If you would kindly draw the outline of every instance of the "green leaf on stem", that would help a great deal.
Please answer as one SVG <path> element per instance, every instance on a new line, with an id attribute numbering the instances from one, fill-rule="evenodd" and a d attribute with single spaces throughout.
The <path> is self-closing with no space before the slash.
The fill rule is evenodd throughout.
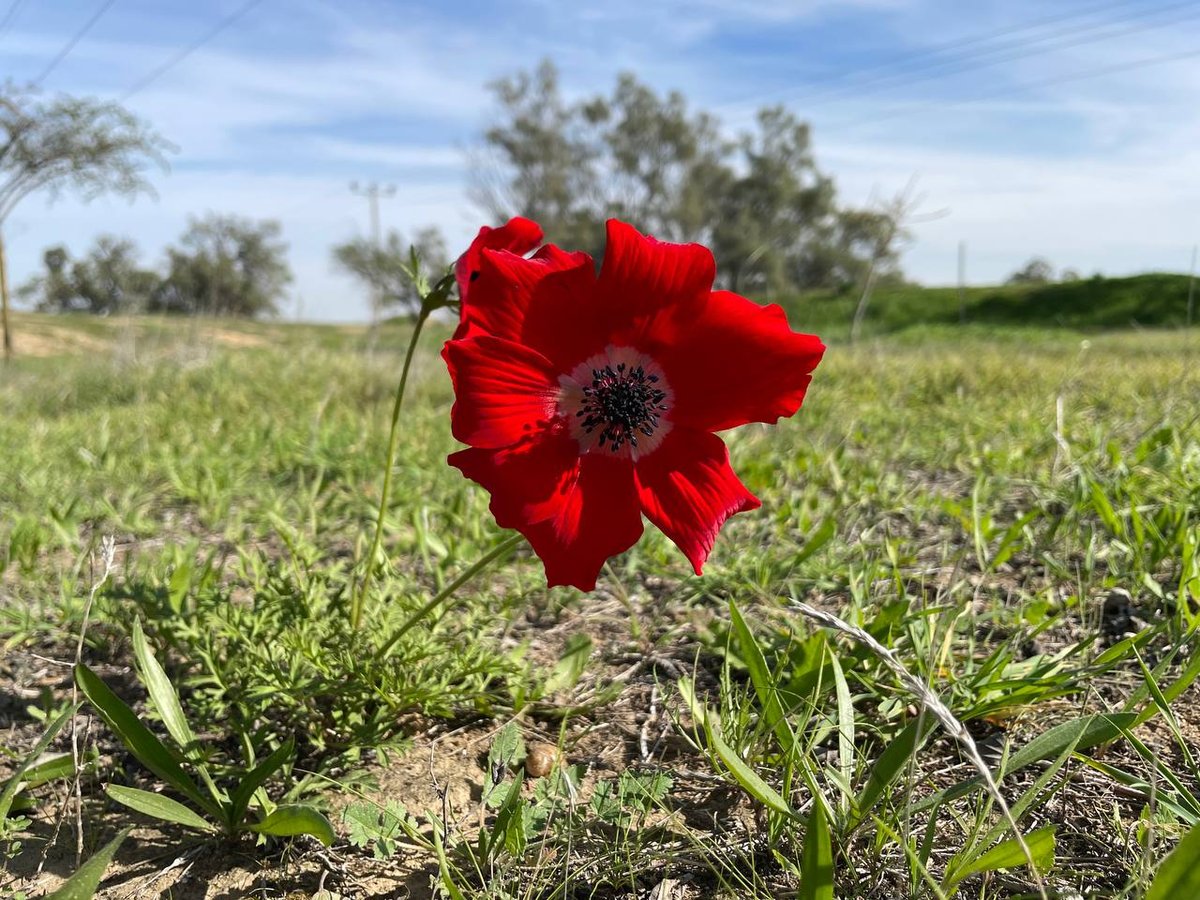
<path id="1" fill-rule="evenodd" d="M 242 779 L 232 794 L 229 815 L 230 824 L 235 827 L 240 824 L 248 808 L 254 793 L 268 778 L 285 765 L 294 756 L 295 750 L 294 744 L 290 739 L 262 761 Z"/>
<path id="2" fill-rule="evenodd" d="M 309 835 L 314 837 L 327 847 L 333 842 L 334 834 L 332 826 L 325 816 L 311 807 L 300 805 L 288 805 L 279 807 L 262 821 L 248 826 L 249 830 L 268 835 L 282 837 L 301 835 Z"/>
<path id="3" fill-rule="evenodd" d="M 174 823 L 205 832 L 212 832 L 217 830 L 214 825 L 183 804 L 160 794 L 124 786 L 110 784 L 105 789 L 107 794 L 114 800 L 130 808 L 156 819 Z"/>
<path id="4" fill-rule="evenodd" d="M 77 684 L 84 695 L 130 752 L 153 773 L 183 794 L 215 818 L 219 818 L 219 811 L 203 794 L 163 743 L 156 737 L 122 700 L 115 695 L 101 679 L 84 664 L 77 664 L 74 671 Z"/>
<path id="5" fill-rule="evenodd" d="M 91 857 L 55 891 L 47 896 L 44 900 L 90 900 L 95 894 L 102 878 L 117 850 L 133 828 L 127 827 L 100 850 Z"/>
<path id="6" fill-rule="evenodd" d="M 815 797 L 811 813 L 808 818 L 802 853 L 802 862 L 798 900 L 834 900 L 834 877 L 832 839 L 824 808 L 823 798 Z"/>

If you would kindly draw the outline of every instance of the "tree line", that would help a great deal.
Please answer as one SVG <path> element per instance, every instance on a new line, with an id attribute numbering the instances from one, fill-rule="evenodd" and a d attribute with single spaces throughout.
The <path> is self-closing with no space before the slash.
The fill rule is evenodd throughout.
<path id="1" fill-rule="evenodd" d="M 133 241 L 109 235 L 100 236 L 80 259 L 72 259 L 68 250 L 59 244 L 43 252 L 43 270 L 17 289 L 17 297 L 41 311 L 105 314 L 168 313 L 253 317 L 275 314 L 292 276 L 279 223 L 270 220 L 259 222 L 228 215 L 209 214 L 192 220 L 176 244 L 167 248 L 161 269 L 146 269 L 139 263 L 139 251 Z"/>
<path id="2" fill-rule="evenodd" d="M 520 72 L 489 85 L 497 103 L 498 119 L 485 132 L 474 162 L 473 198 L 496 219 L 515 212 L 540 222 L 551 240 L 599 255 L 607 217 L 620 217 L 665 240 L 701 242 L 712 249 L 724 285 L 737 291 L 768 294 L 807 289 L 860 287 L 872 269 L 876 278 L 899 278 L 899 248 L 907 236 L 890 205 L 867 208 L 843 205 L 831 177 L 816 164 L 809 125 L 781 105 L 759 109 L 752 127 L 730 137 L 713 114 L 691 109 L 681 92 L 660 95 L 629 73 L 620 75 L 612 92 L 569 102 L 562 93 L 557 68 L 547 60 L 532 72 Z"/>
<path id="3" fill-rule="evenodd" d="M 520 72 L 490 84 L 497 114 L 473 153 L 471 196 L 493 221 L 520 214 L 540 222 L 552 242 L 602 255 L 605 219 L 616 216 L 666 240 L 698 241 L 712 248 L 724 286 L 756 297 L 814 288 L 856 289 L 883 279 L 900 279 L 899 249 L 907 237 L 893 205 L 868 208 L 843 205 L 832 180 L 815 162 L 809 126 L 781 105 L 759 109 L 752 126 L 731 136 L 712 113 L 693 109 L 679 91 L 661 95 L 631 74 L 621 74 L 611 92 L 569 101 L 561 90 L 557 68 L 547 60 L 531 72 Z M 45 250 L 41 272 L 17 290 L 19 298 L 41 309 L 98 313 L 155 312 L 247 316 L 273 314 L 291 278 L 279 223 L 211 214 L 193 220 L 156 269 L 142 267 L 136 246 L 127 239 L 104 235 L 78 260 L 60 245 Z M 35 91 L 7 85 L 0 89 L 0 273 L 3 269 L 2 229 L 6 218 L 23 198 L 38 191 L 55 196 L 69 189 L 87 199 L 106 192 L 131 196 L 152 192 L 144 170 L 165 163 L 170 144 L 118 104 L 68 97 L 44 100 Z M 411 246 L 394 231 L 378 242 L 359 238 L 332 247 L 332 262 L 367 287 L 374 311 L 410 311 L 418 301 L 405 274 Z M 411 242 L 433 268 L 448 261 L 445 242 L 435 229 L 422 229 Z"/>
<path id="4" fill-rule="evenodd" d="M 602 257 L 606 218 L 619 217 L 664 240 L 700 242 L 713 249 L 720 281 L 731 289 L 764 297 L 814 288 L 860 289 L 870 282 L 902 280 L 898 253 L 908 237 L 896 202 L 865 209 L 841 204 L 832 178 L 816 166 L 809 126 L 781 105 L 758 110 L 754 127 L 730 138 L 712 113 L 691 110 L 681 92 L 660 95 L 629 73 L 620 75 L 611 93 L 568 102 L 561 90 L 557 68 L 548 60 L 531 72 L 519 72 L 489 85 L 496 102 L 496 119 L 471 155 L 471 197 L 492 222 L 520 214 L 541 223 L 550 241 Z M 410 249 L 394 231 L 380 247 L 362 239 L 334 248 L 335 263 L 359 279 L 383 307 L 412 312 L 419 303 L 403 273 Z M 445 259 L 445 244 L 434 229 L 420 231 L 413 245 L 436 265 Z"/>

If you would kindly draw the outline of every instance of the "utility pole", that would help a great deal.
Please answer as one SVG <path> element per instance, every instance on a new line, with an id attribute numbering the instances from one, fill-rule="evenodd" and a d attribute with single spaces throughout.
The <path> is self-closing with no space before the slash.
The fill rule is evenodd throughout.
<path id="1" fill-rule="evenodd" d="M 396 186 L 390 184 L 381 186 L 377 181 L 371 181 L 362 186 L 356 181 L 350 184 L 351 193 L 368 199 L 370 217 L 371 241 L 376 254 L 380 253 L 382 245 L 379 205 L 380 198 L 390 198 L 396 194 Z M 372 308 L 372 327 L 378 325 L 384 300 L 381 286 L 377 284 L 373 287 Z"/>
<path id="2" fill-rule="evenodd" d="M 965 292 L 966 270 L 966 241 L 960 240 L 958 247 L 958 284 L 959 318 L 960 324 L 965 324 L 966 320 L 966 303 Z"/>
<path id="3" fill-rule="evenodd" d="M 0 235 L 0 322 L 3 332 L 3 356 L 6 362 L 12 357 L 12 342 L 9 321 L 9 298 L 6 263 L 5 249 L 2 232 Z"/>
<path id="4" fill-rule="evenodd" d="M 1194 244 L 1191 262 L 1186 319 L 1186 324 L 1189 328 L 1193 325 L 1194 319 L 1195 291 L 1195 286 L 1197 270 L 1197 255 L 1198 247 Z"/>

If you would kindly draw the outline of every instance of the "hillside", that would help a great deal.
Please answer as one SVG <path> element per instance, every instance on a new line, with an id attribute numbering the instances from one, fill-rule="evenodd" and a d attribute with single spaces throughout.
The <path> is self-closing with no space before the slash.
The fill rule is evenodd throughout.
<path id="1" fill-rule="evenodd" d="M 1186 275 L 1159 273 L 1119 278 L 1096 277 L 1052 284 L 970 287 L 965 290 L 965 321 L 972 324 L 1053 327 L 1089 330 L 1135 327 L 1177 327 L 1186 323 L 1190 277 Z M 960 323 L 959 289 L 952 287 L 897 286 L 879 286 L 871 297 L 863 328 L 864 334 L 885 334 L 920 325 L 947 325 Z M 796 327 L 818 331 L 836 338 L 846 336 L 860 295 L 856 291 L 842 294 L 825 291 L 778 298 Z"/>

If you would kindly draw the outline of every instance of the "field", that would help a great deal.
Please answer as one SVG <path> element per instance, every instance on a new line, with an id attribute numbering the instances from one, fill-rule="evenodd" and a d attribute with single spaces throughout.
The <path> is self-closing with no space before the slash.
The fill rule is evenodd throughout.
<path id="1" fill-rule="evenodd" d="M 802 412 L 792 421 L 727 434 L 734 466 L 764 506 L 726 526 L 702 579 L 657 531 L 608 566 L 595 593 L 545 588 L 540 563 L 522 546 L 472 577 L 444 603 L 429 603 L 505 538 L 488 514 L 486 494 L 448 466 L 450 385 L 437 351 L 448 329 L 432 327 L 416 356 L 384 531 L 385 563 L 364 594 L 363 627 L 348 624 L 379 501 L 392 400 L 408 331 L 206 321 L 128 320 L 16 315 L 18 356 L 0 375 L 0 787 L 50 729 L 57 760 L 26 773 L 21 810 L 0 818 L 0 897 L 41 896 L 128 827 L 102 883 L 100 897 L 768 898 L 1144 897 L 1165 857 L 1200 816 L 1200 657 L 1193 649 L 1200 593 L 1200 334 L 1182 330 L 1079 331 L 951 322 L 901 330 L 881 326 L 853 347 L 835 330 Z M 880 642 L 962 725 L 993 774 L 1025 846 L 947 724 L 862 640 L 822 626 L 796 609 L 797 600 L 838 616 Z M 129 705 L 128 719 L 98 716 L 96 702 Z M 274 835 L 252 830 L 278 805 Z M 245 804 L 223 823 L 218 815 L 240 796 Z M 73 662 L 90 672 L 76 688 Z"/>

